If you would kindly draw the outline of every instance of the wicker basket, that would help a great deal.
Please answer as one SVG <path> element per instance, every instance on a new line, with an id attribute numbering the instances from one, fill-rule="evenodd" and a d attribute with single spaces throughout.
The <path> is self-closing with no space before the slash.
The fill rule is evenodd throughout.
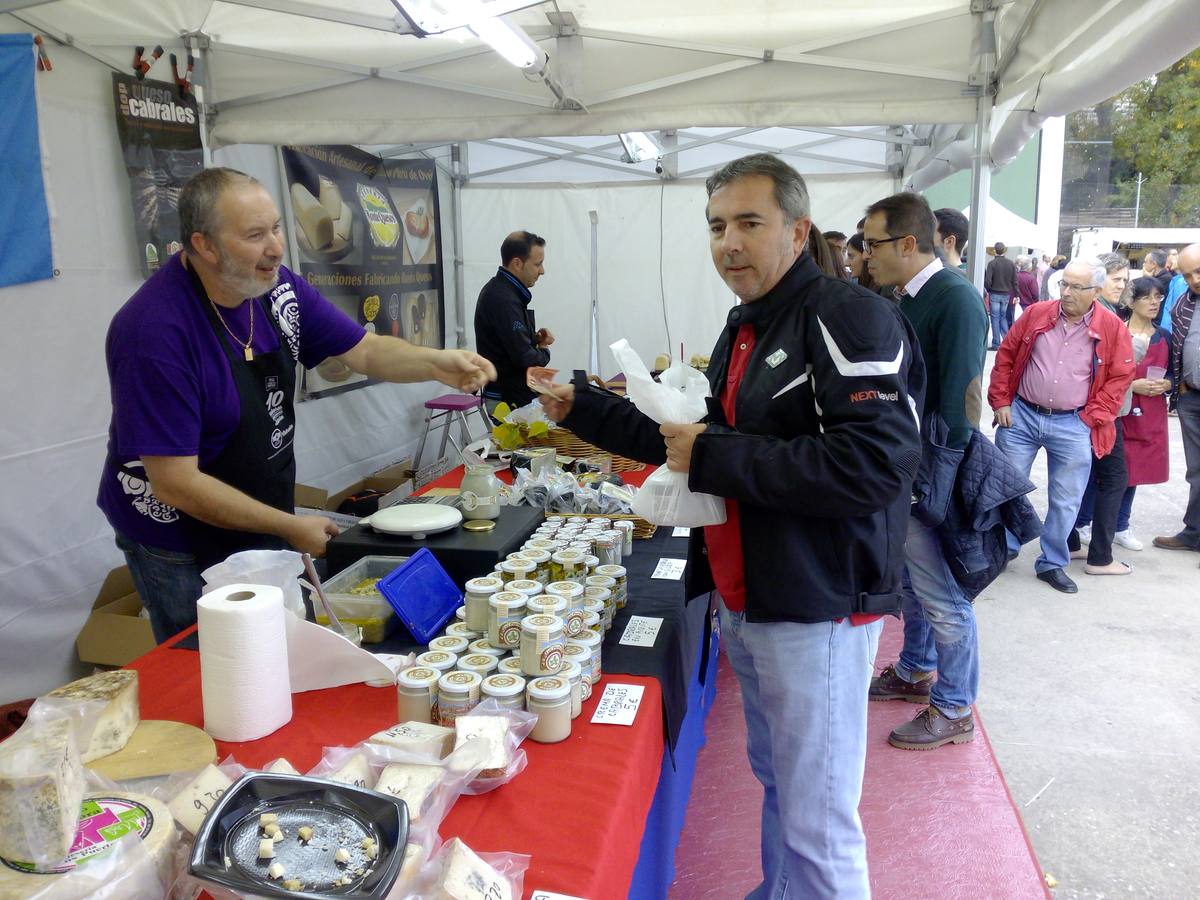
<path id="1" fill-rule="evenodd" d="M 529 439 L 527 443 L 531 446 L 554 447 L 559 454 L 576 458 L 585 458 L 599 454 L 606 454 L 612 456 L 612 472 L 621 472 L 642 471 L 647 465 L 644 463 L 605 451 L 581 439 L 568 429 L 560 426 L 549 430 L 546 436 Z"/>
<path id="2" fill-rule="evenodd" d="M 622 520 L 631 521 L 634 525 L 633 538 L 638 539 L 649 539 L 656 531 L 658 526 L 638 516 L 630 514 L 592 514 L 562 513 L 546 511 L 545 516 L 558 516 L 564 518 L 575 515 L 581 515 L 589 519 L 600 518 L 607 518 L 614 522 Z"/>

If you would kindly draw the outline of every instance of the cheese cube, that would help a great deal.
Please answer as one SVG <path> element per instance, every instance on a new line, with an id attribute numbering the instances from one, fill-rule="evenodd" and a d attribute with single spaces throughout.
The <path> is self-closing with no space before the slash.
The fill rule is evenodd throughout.
<path id="1" fill-rule="evenodd" d="M 352 756 L 342 767 L 335 772 L 326 776 L 331 780 L 359 787 L 368 787 L 372 779 L 370 768 L 364 755 L 358 752 Z"/>
<path id="2" fill-rule="evenodd" d="M 432 900 L 512 900 L 512 889 L 508 881 L 472 851 L 459 838 L 452 838 L 444 850 L 442 872 Z"/>
<path id="3" fill-rule="evenodd" d="M 130 670 L 114 670 L 83 678 L 52 691 L 45 696 L 49 698 L 82 701 L 103 701 L 105 705 L 92 733 L 88 747 L 80 749 L 82 762 L 86 763 L 118 751 L 126 745 L 140 721 L 137 672 Z"/>
<path id="4" fill-rule="evenodd" d="M 479 756 L 471 755 L 460 760 L 469 766 L 473 765 L 478 757 L 484 768 L 479 774 L 483 777 L 497 777 L 503 774 L 510 760 L 506 739 L 508 728 L 508 719 L 498 716 L 468 715 L 457 717 L 455 724 L 457 735 L 455 750 L 456 759 L 460 759 L 458 751 L 468 744 L 474 744 L 472 748 Z"/>
<path id="5" fill-rule="evenodd" d="M 419 821 L 423 804 L 444 776 L 444 770 L 441 766 L 396 763 L 385 767 L 374 789 L 378 792 L 392 795 L 404 800 L 408 808 L 410 823 Z"/>
<path id="6" fill-rule="evenodd" d="M 455 741 L 455 729 L 421 722 L 407 722 L 396 725 L 369 738 L 370 742 L 383 744 L 409 752 L 441 759 L 451 752 Z"/>
<path id="7" fill-rule="evenodd" d="M 168 804 L 168 809 L 176 821 L 191 834 L 196 834 L 208 813 L 228 788 L 232 785 L 232 781 L 217 767 L 210 764 Z"/>
<path id="8" fill-rule="evenodd" d="M 10 860 L 43 864 L 59 862 L 66 857 L 73 844 L 86 784 L 80 759 L 76 751 L 70 723 L 65 719 L 53 719 L 35 728 L 28 724 L 0 745 L 0 856 Z"/>

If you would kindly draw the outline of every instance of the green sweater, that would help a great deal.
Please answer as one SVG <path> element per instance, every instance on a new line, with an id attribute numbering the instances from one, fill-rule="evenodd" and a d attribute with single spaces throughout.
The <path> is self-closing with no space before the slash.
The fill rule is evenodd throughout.
<path id="1" fill-rule="evenodd" d="M 963 450 L 970 441 L 972 429 L 978 427 L 982 411 L 982 377 L 986 355 L 988 319 L 980 297 L 971 283 L 950 269 L 941 269 L 915 295 L 901 300 L 900 309 L 913 326 L 925 361 L 927 380 L 924 415 L 938 411 L 949 427 L 949 447 Z"/>

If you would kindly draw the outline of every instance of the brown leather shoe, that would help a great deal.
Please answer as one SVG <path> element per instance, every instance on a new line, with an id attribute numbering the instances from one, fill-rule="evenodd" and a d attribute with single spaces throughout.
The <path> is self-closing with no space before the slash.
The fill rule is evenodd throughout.
<path id="1" fill-rule="evenodd" d="M 1196 551 L 1200 551 L 1200 545 L 1190 543 L 1176 536 L 1158 536 L 1153 539 L 1153 546 L 1163 549 L 1173 550 Z"/>
<path id="2" fill-rule="evenodd" d="M 948 743 L 965 743 L 973 740 L 974 734 L 973 713 L 969 712 L 963 717 L 956 719 L 948 719 L 936 707 L 929 705 L 910 722 L 900 726 L 891 732 L 888 739 L 889 744 L 900 749 L 915 750 L 927 750 L 936 748 Z"/>
<path id="3" fill-rule="evenodd" d="M 869 700 L 877 701 L 901 699 L 908 702 L 928 704 L 933 677 L 927 676 L 915 682 L 906 681 L 897 674 L 894 666 L 889 665 L 876 677 L 872 678 L 869 690 Z"/>

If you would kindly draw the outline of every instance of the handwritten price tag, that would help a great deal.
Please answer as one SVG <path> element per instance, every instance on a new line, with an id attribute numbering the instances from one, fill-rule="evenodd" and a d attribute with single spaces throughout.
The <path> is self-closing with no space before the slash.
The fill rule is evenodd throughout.
<path id="1" fill-rule="evenodd" d="M 684 572 L 686 564 L 686 560 L 682 559 L 668 558 L 660 558 L 656 567 L 651 576 L 652 579 L 680 580 Z"/>
<path id="2" fill-rule="evenodd" d="M 677 526 L 673 528 L 671 537 L 683 537 L 685 538 L 690 537 L 690 527 Z"/>
<path id="3" fill-rule="evenodd" d="M 660 617 L 648 617 L 635 615 L 630 618 L 619 642 L 623 645 L 634 646 L 653 647 L 664 620 Z"/>
<path id="4" fill-rule="evenodd" d="M 604 690 L 591 721 L 596 724 L 633 725 L 644 691 L 643 685 L 609 684 Z"/>

